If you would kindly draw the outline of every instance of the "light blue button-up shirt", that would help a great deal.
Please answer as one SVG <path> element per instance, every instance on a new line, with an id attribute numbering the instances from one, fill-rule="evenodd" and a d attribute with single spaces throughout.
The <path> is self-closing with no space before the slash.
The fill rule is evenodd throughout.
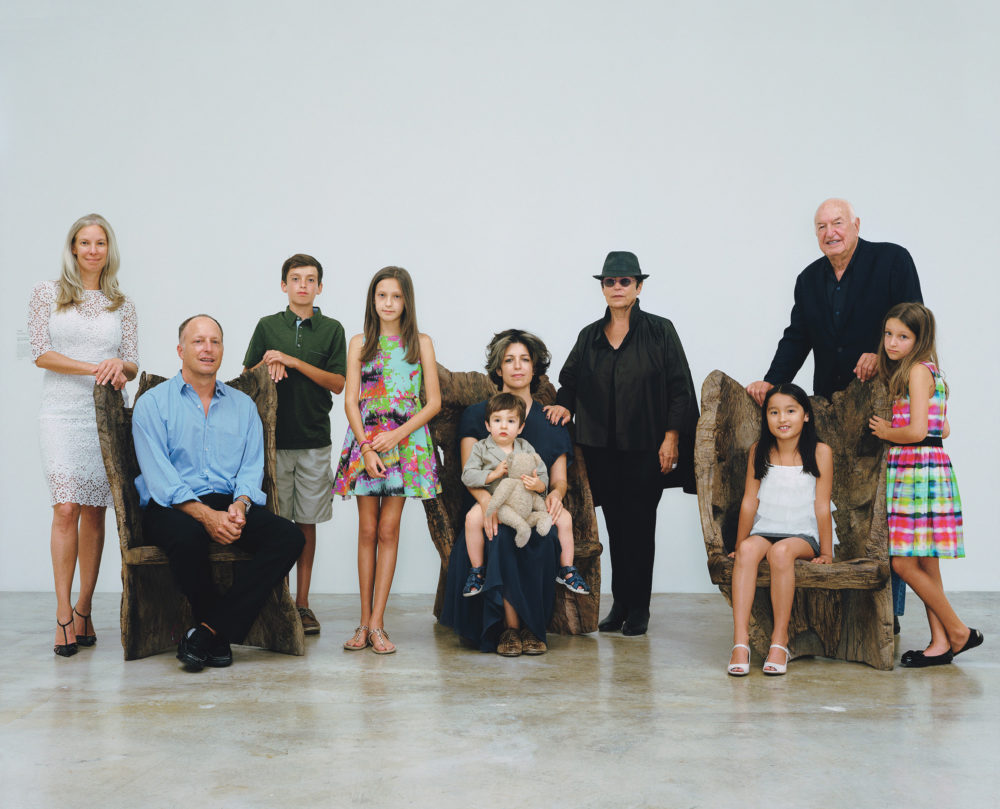
<path id="1" fill-rule="evenodd" d="M 134 408 L 132 430 L 136 454 L 141 472 L 135 481 L 143 509 L 152 500 L 166 507 L 197 499 L 202 495 L 211 493 L 232 494 L 233 498 L 245 495 L 256 505 L 266 505 L 266 496 L 261 489 L 264 465 L 263 428 L 254 402 L 245 394 L 217 381 L 207 416 L 197 393 L 179 374 L 147 391 L 137 400 Z"/>

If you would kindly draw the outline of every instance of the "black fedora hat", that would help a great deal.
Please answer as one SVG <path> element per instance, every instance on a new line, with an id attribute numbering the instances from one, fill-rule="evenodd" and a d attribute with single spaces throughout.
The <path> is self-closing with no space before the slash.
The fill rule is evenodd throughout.
<path id="1" fill-rule="evenodd" d="M 624 277 L 635 277 L 641 282 L 650 276 L 641 272 L 638 260 L 635 254 L 627 251 L 613 251 L 608 254 L 605 260 L 601 274 L 592 276 L 597 279 Z"/>

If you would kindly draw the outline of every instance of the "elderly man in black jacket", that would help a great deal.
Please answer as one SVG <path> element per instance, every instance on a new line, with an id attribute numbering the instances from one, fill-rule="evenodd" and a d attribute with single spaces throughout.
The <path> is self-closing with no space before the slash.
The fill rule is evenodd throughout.
<path id="1" fill-rule="evenodd" d="M 860 221 L 850 203 L 842 199 L 829 199 L 821 204 L 815 215 L 815 227 L 819 246 L 824 256 L 806 267 L 797 277 L 789 326 L 785 329 L 765 378 L 747 386 L 747 391 L 760 405 L 772 385 L 792 381 L 810 351 L 814 354 L 814 393 L 829 399 L 833 393 L 846 388 L 855 376 L 865 382 L 877 372 L 877 347 L 881 339 L 882 322 L 890 307 L 902 302 L 922 302 L 919 280 L 913 260 L 905 248 L 891 243 L 871 243 L 859 238 Z M 905 584 L 892 572 L 894 615 L 902 615 L 905 603 Z"/>
<path id="2" fill-rule="evenodd" d="M 841 199 L 829 199 L 820 205 L 815 217 L 816 234 L 823 256 L 805 268 L 797 278 L 789 326 L 785 330 L 764 380 L 751 383 L 746 390 L 760 405 L 772 385 L 792 381 L 811 350 L 814 355 L 814 394 L 830 398 L 835 391 L 844 389 L 855 376 L 865 382 L 876 374 L 876 349 L 881 338 L 882 321 L 887 311 L 898 302 L 922 301 L 919 281 L 913 261 L 906 248 L 890 243 L 871 243 L 859 238 L 860 221 L 849 202 Z"/>

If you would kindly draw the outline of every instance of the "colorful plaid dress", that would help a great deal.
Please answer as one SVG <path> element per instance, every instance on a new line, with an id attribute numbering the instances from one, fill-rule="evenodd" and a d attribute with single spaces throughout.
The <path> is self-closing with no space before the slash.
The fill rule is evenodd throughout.
<path id="1" fill-rule="evenodd" d="M 427 426 L 423 426 L 412 433 L 391 450 L 379 454 L 387 469 L 385 479 L 371 478 L 366 473 L 359 445 L 352 429 L 348 427 L 333 486 L 334 495 L 401 496 L 423 499 L 434 498 L 441 491 L 431 439 Z M 379 336 L 379 350 L 372 360 L 362 365 L 359 404 L 366 437 L 370 441 L 379 433 L 397 428 L 421 410 L 420 393 L 423 372 L 420 363 L 411 364 L 405 361 L 406 351 L 399 336 Z"/>
<path id="2" fill-rule="evenodd" d="M 941 446 L 895 445 L 889 449 L 887 463 L 887 502 L 890 556 L 964 557 L 962 508 L 957 482 L 948 454 Z M 932 363 L 924 362 L 935 382 L 935 391 L 930 401 L 928 417 L 928 439 L 941 439 L 946 413 L 946 396 L 944 383 L 940 373 Z M 893 403 L 892 428 L 906 426 L 910 423 L 909 397 L 902 397 Z"/>

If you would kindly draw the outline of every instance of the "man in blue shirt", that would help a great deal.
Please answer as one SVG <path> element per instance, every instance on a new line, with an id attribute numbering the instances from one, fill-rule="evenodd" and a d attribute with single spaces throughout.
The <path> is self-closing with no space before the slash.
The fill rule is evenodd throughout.
<path id="1" fill-rule="evenodd" d="M 261 489 L 264 466 L 263 427 L 252 399 L 216 380 L 223 353 L 222 327 L 208 315 L 196 315 L 181 323 L 177 351 L 183 365 L 179 374 L 138 397 L 133 414 L 133 437 L 141 473 L 135 482 L 144 511 L 143 528 L 145 538 L 166 552 L 175 581 L 190 603 L 195 623 L 179 644 L 177 656 L 190 670 L 231 665 L 230 642 L 242 642 L 273 586 L 287 574 L 303 547 L 304 537 L 295 525 L 266 510 L 266 496 Z M 239 572 L 229 590 L 221 596 L 214 587 L 208 557 L 209 542 L 231 545 L 254 556 Z"/>

